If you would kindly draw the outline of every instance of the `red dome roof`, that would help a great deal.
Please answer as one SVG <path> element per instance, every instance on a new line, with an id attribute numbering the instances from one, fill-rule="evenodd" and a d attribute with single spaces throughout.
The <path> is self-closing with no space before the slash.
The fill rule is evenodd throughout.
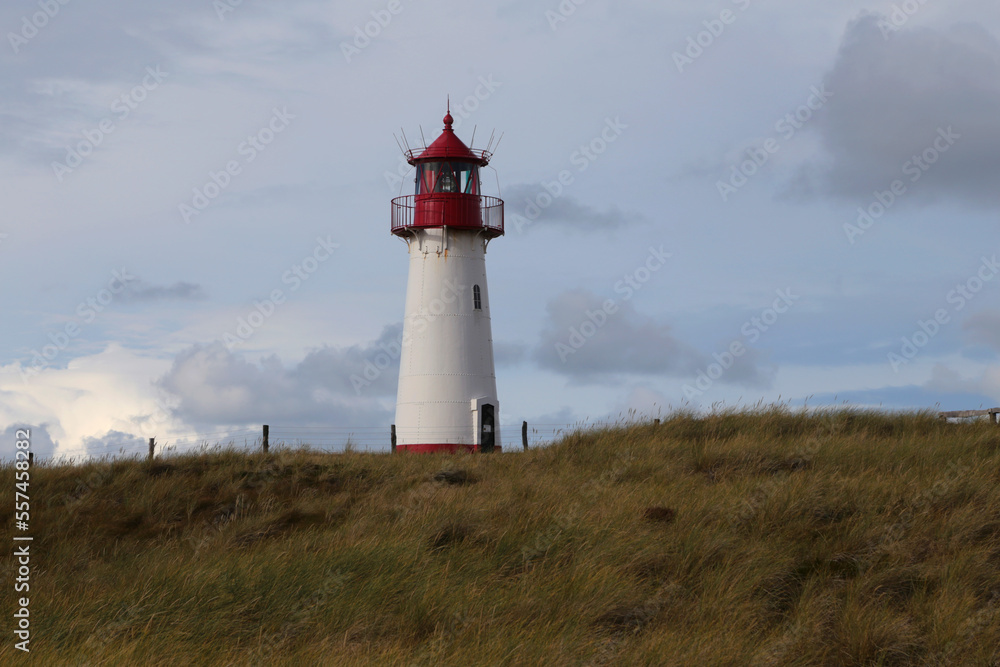
<path id="1" fill-rule="evenodd" d="M 420 162 L 430 161 L 451 160 L 474 162 L 484 167 L 493 155 L 484 150 L 472 150 L 459 139 L 452 128 L 453 119 L 450 112 L 444 118 L 445 127 L 441 135 L 420 153 L 415 150 L 407 151 L 407 159 L 411 165 Z"/>

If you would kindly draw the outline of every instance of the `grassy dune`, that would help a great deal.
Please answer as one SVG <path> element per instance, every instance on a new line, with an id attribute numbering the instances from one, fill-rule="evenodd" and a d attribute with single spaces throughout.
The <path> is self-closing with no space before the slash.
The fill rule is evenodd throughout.
<path id="1" fill-rule="evenodd" d="M 928 414 L 893 415 L 846 411 L 806 416 L 777 408 L 699 418 L 681 413 L 659 423 L 617 426 L 576 433 L 545 449 L 489 456 L 328 455 L 284 450 L 266 457 L 227 450 L 147 462 L 131 460 L 74 466 L 36 465 L 32 480 L 32 651 L 28 657 L 15 650 L 9 632 L 0 648 L 1 664 L 639 665 L 1000 665 L 1000 427 L 983 423 L 945 424 Z M 5 548 L 2 599 L 5 619 L 14 607 L 14 562 Z M 7 511 L 2 528 L 8 545 L 15 526 Z M 13 489 L 13 469 L 0 469 L 5 489 Z"/>

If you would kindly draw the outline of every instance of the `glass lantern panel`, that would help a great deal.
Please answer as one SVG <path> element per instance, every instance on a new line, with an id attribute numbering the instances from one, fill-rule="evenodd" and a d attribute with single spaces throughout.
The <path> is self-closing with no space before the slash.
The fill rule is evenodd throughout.
<path id="1" fill-rule="evenodd" d="M 452 193 L 459 192 L 458 185 L 458 181 L 452 167 L 451 163 L 443 162 L 445 163 L 430 163 L 438 166 L 438 173 L 436 185 L 434 191 L 444 193 Z"/>
<path id="2" fill-rule="evenodd" d="M 470 163 L 430 162 L 417 165 L 416 194 L 451 192 L 478 195 L 480 191 L 478 165 Z"/>

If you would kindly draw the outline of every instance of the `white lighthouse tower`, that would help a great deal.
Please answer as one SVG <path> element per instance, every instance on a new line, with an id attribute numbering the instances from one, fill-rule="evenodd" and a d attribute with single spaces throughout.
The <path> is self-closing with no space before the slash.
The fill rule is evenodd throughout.
<path id="1" fill-rule="evenodd" d="M 455 135 L 450 114 L 445 115 L 443 133 L 422 151 L 406 151 L 407 161 L 417 169 L 415 194 L 392 199 L 392 233 L 405 240 L 410 255 L 395 422 L 397 450 L 414 452 L 492 451 L 499 446 L 499 404 L 497 396 L 485 258 L 489 241 L 503 234 L 503 200 L 482 195 L 479 170 L 492 158 L 488 150 L 472 150 Z"/>

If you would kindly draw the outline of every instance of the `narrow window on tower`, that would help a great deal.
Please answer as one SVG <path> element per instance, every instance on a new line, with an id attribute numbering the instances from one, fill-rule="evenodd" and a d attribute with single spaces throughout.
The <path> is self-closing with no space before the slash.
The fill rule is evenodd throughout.
<path id="1" fill-rule="evenodd" d="M 478 285 L 474 285 L 473 292 L 474 310 L 481 310 L 482 308 L 480 287 Z"/>

